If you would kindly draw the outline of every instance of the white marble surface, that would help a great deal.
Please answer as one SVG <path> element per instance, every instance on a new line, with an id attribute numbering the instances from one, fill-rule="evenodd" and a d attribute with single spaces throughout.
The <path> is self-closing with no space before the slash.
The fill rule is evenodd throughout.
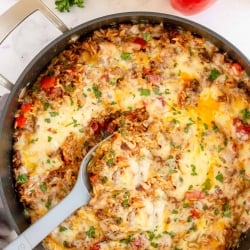
<path id="1" fill-rule="evenodd" d="M 0 74 L 4 75 L 9 80 L 14 83 L 22 71 L 37 53 L 55 38 L 62 33 L 54 27 L 40 12 L 36 12 L 30 16 L 7 37 L 0 46 Z M 250 34 L 249 30 L 250 22 L 250 0 L 218 0 L 210 8 L 196 15 L 185 17 L 199 23 L 213 30 L 223 36 L 237 47 L 250 59 Z M 168 0 L 85 0 L 85 8 L 79 8 L 75 7 L 68 13 L 60 13 L 55 9 L 54 0 L 42 0 L 70 29 L 86 21 L 109 14 L 130 11 L 152 11 L 182 16 L 180 13 L 172 9 Z M 17 2 L 17 0 L 0 0 L 0 15 Z M 0 95 L 5 92 L 1 87 L 0 89 Z"/>

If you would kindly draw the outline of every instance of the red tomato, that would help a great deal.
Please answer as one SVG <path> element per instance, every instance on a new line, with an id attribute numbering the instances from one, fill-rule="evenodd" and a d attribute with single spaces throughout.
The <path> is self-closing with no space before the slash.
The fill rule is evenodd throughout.
<path id="1" fill-rule="evenodd" d="M 56 76 L 54 75 L 52 76 L 46 76 L 41 80 L 40 87 L 43 89 L 48 89 L 54 87 L 56 82 Z"/>
<path id="2" fill-rule="evenodd" d="M 171 0 L 171 4 L 173 7 L 175 9 L 186 15 L 192 15 L 197 13 L 203 10 L 214 2 L 216 1 L 214 0 Z"/>
<path id="3" fill-rule="evenodd" d="M 25 125 L 27 118 L 23 116 L 19 116 L 15 118 L 15 123 L 16 127 L 20 128 L 24 128 L 25 126 Z"/>

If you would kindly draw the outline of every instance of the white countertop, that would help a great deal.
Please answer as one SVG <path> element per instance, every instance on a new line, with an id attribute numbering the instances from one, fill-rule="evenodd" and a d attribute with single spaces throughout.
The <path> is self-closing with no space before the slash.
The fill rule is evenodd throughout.
<path id="1" fill-rule="evenodd" d="M 0 73 L 9 80 L 14 83 L 23 70 L 37 53 L 54 39 L 62 33 L 50 23 L 41 12 L 36 12 L 30 16 L 9 35 L 0 46 Z M 200 13 L 186 18 L 201 24 L 215 31 L 235 45 L 243 54 L 250 59 L 250 34 L 249 30 L 250 22 L 250 0 L 217 0 L 211 7 Z M 55 9 L 54 0 L 42 0 L 70 29 L 82 23 L 95 18 L 109 14 L 131 11 L 151 11 L 170 14 L 185 17 L 171 8 L 169 0 L 85 0 L 85 7 L 81 8 L 73 7 L 70 12 L 60 13 Z M 0 15 L 18 1 L 16 0 L 0 0 Z M 0 87 L 0 96 L 6 91 Z"/>

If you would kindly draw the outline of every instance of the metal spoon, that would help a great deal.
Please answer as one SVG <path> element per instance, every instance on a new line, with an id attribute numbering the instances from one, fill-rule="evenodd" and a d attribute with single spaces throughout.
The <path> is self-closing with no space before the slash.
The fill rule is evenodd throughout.
<path id="1" fill-rule="evenodd" d="M 65 198 L 38 220 L 17 237 L 17 238 L 2 250 L 31 250 L 36 246 L 50 233 L 62 222 L 68 217 L 76 210 L 82 206 L 87 204 L 90 198 L 90 186 L 88 178 L 86 172 L 86 168 L 88 164 L 92 157 L 92 154 L 102 142 L 106 141 L 106 140 L 112 136 L 109 136 L 93 147 L 86 155 L 82 161 L 80 167 L 77 179 L 75 185 L 69 194 Z"/>

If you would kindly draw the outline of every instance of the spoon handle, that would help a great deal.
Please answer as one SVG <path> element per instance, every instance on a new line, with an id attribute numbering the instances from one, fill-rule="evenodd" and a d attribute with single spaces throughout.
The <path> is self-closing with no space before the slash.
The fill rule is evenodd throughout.
<path id="1" fill-rule="evenodd" d="M 59 203 L 22 233 L 16 239 L 2 250 L 30 250 L 40 243 L 40 241 L 46 237 L 50 233 L 64 220 L 70 215 L 77 209 L 83 205 L 87 204 L 88 200 L 89 200 L 90 196 L 87 190 L 85 191 L 79 183 L 78 180 L 76 184 L 70 193 Z"/>

